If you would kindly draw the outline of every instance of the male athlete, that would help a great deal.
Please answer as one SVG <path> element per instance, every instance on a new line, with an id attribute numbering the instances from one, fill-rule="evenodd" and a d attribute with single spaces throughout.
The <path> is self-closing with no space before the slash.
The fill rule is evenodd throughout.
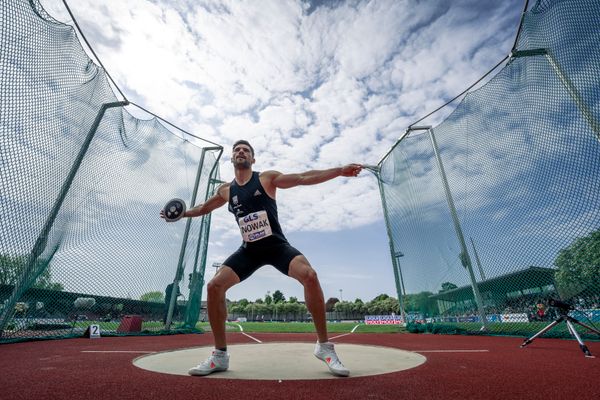
<path id="1" fill-rule="evenodd" d="M 312 185 L 321 183 L 340 176 L 356 177 L 362 169 L 362 165 L 350 164 L 342 167 L 325 170 L 315 170 L 297 174 L 285 174 L 275 171 L 254 172 L 251 165 L 255 162 L 254 150 L 248 141 L 239 140 L 233 144 L 232 161 L 236 179 L 220 186 L 216 194 L 204 203 L 186 211 L 183 217 L 195 217 L 204 215 L 227 203 L 229 211 L 233 213 L 239 226 L 243 241 L 242 245 L 225 261 L 216 274 L 207 285 L 207 299 L 208 315 L 214 339 L 215 349 L 207 360 L 189 370 L 189 375 L 207 375 L 214 372 L 227 370 L 229 362 L 225 332 L 225 323 L 227 315 L 225 299 L 226 291 L 234 285 L 246 279 L 259 268 L 267 264 L 272 265 L 284 274 L 296 279 L 303 285 L 306 305 L 313 318 L 318 337 L 314 353 L 317 358 L 326 362 L 331 372 L 338 376 L 349 376 L 349 371 L 340 361 L 334 349 L 333 343 L 328 342 L 324 296 L 316 273 L 302 253 L 290 245 L 284 235 L 278 220 L 276 200 L 276 189 L 286 189 L 301 185 Z"/>

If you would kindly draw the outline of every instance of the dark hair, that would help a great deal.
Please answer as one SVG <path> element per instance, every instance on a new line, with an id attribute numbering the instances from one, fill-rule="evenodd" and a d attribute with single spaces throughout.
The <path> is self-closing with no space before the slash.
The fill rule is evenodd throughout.
<path id="1" fill-rule="evenodd" d="M 244 140 L 238 140 L 233 144 L 232 149 L 233 149 L 239 144 L 243 144 L 248 146 L 250 149 L 253 157 L 254 155 L 254 150 L 253 148 L 248 141 Z"/>

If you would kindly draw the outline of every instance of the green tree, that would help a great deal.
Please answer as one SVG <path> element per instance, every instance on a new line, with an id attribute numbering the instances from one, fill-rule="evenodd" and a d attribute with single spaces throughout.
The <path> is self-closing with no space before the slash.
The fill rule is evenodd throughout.
<path id="1" fill-rule="evenodd" d="M 372 300 L 375 301 L 379 301 L 384 300 L 390 297 L 389 295 L 385 294 L 381 294 L 377 296 Z"/>
<path id="2" fill-rule="evenodd" d="M 459 287 L 455 284 L 450 282 L 444 282 L 443 284 L 442 282 L 441 288 L 439 291 L 439 293 L 445 292 L 451 290 L 458 288 Z"/>
<path id="3" fill-rule="evenodd" d="M 13 256 L 2 254 L 0 254 L 0 284 L 10 285 L 14 285 L 23 272 L 27 261 L 27 255 Z M 61 284 L 56 282 L 52 282 L 50 265 L 49 264 L 37 278 L 32 287 L 36 288 L 60 291 L 64 290 L 64 286 Z"/>
<path id="4" fill-rule="evenodd" d="M 436 301 L 430 298 L 433 294 L 432 292 L 425 291 L 415 294 L 409 294 L 404 297 L 406 306 L 405 307 L 406 311 L 418 312 L 423 314 L 427 316 L 436 315 L 438 314 L 438 309 Z"/>
<path id="5" fill-rule="evenodd" d="M 563 298 L 571 297 L 580 294 L 584 294 L 600 291 L 600 229 L 584 237 L 579 238 L 575 240 L 568 246 L 560 251 L 553 264 L 558 268 L 555 279 L 559 293 Z"/>
<path id="6" fill-rule="evenodd" d="M 285 297 L 281 291 L 280 290 L 276 290 L 273 294 L 273 301 L 276 303 L 285 302 Z"/>
<path id="7" fill-rule="evenodd" d="M 364 302 L 360 299 L 357 298 L 353 304 L 352 305 L 352 312 L 362 314 L 366 313 L 367 310 L 366 309 Z"/>
<path id="8" fill-rule="evenodd" d="M 399 301 L 397 299 L 390 297 L 386 299 L 381 301 L 382 304 L 382 308 L 386 314 L 390 314 L 393 313 L 398 314 L 400 309 L 399 305 Z"/>
<path id="9" fill-rule="evenodd" d="M 249 302 L 247 299 L 243 298 L 244 299 L 240 299 L 237 303 L 241 306 L 244 307 L 248 306 Z"/>
<path id="10" fill-rule="evenodd" d="M 273 301 L 273 299 L 268 293 L 265 297 L 264 303 L 268 305 L 270 305 Z"/>
<path id="11" fill-rule="evenodd" d="M 329 312 L 333 311 L 336 303 L 340 301 L 339 300 L 338 298 L 329 298 L 326 302 L 326 311 Z"/>
<path id="12" fill-rule="evenodd" d="M 228 308 L 228 312 L 232 314 L 242 314 L 246 312 L 246 307 L 242 305 L 237 302 L 233 302 L 229 304 Z"/>
<path id="13" fill-rule="evenodd" d="M 334 311 L 341 313 L 344 313 L 349 314 L 353 312 L 354 304 L 350 302 L 344 301 L 340 301 L 340 302 L 334 304 Z"/>
<path id="14" fill-rule="evenodd" d="M 140 296 L 140 300 L 143 301 L 158 303 L 164 303 L 165 299 L 164 293 L 161 291 L 152 291 L 143 294 Z"/>
<path id="15" fill-rule="evenodd" d="M 260 303 L 256 302 L 258 303 L 254 303 L 254 312 L 256 316 L 263 316 L 267 314 L 270 314 L 270 311 L 269 306 L 264 303 Z"/>
<path id="16" fill-rule="evenodd" d="M 384 306 L 382 302 L 382 301 L 373 300 L 371 301 L 366 303 L 365 306 L 366 309 L 368 314 L 373 315 L 379 315 L 384 313 Z"/>

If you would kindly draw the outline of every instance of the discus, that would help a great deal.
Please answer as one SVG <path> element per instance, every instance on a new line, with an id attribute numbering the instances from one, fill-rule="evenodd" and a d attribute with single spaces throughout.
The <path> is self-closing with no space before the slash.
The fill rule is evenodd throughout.
<path id="1" fill-rule="evenodd" d="M 185 213 L 186 209 L 186 205 L 183 199 L 175 198 L 168 201 L 164 207 L 163 212 L 166 222 L 173 222 L 177 221 L 182 218 Z"/>

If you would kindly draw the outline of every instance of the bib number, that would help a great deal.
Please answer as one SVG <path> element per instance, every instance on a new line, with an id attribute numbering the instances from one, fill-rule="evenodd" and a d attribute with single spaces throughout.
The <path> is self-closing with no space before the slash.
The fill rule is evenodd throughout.
<path id="1" fill-rule="evenodd" d="M 249 214 L 243 217 L 238 219 L 239 228 L 244 242 L 254 242 L 272 235 L 272 232 L 266 211 L 263 210 Z"/>

